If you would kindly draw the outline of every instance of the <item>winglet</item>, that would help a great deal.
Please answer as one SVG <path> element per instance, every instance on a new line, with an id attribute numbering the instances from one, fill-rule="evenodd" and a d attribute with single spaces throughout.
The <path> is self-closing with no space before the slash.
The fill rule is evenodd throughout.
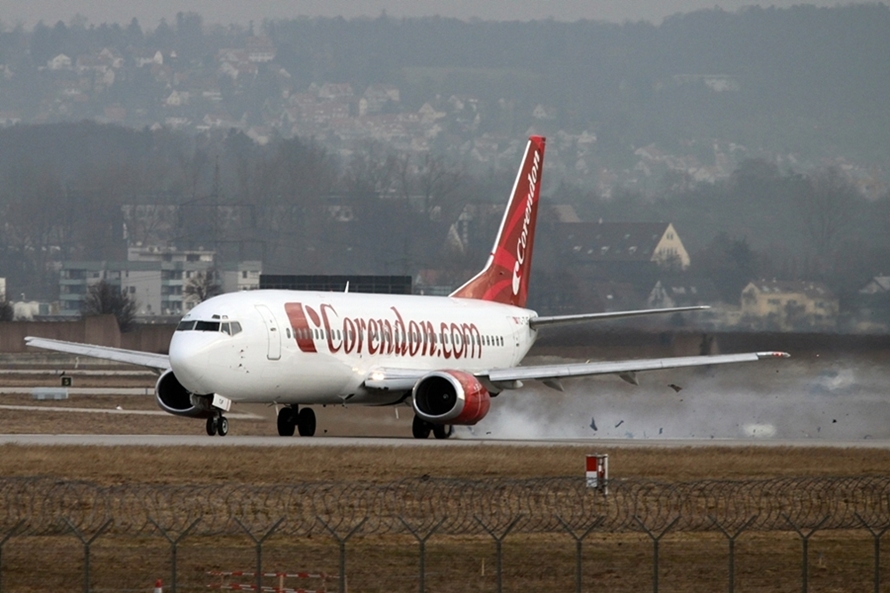
<path id="1" fill-rule="evenodd" d="M 449 296 L 486 300 L 524 307 L 527 301 L 534 237 L 539 200 L 545 143 L 545 137 L 531 136 L 529 140 L 492 252 L 484 269 Z"/>
<path id="2" fill-rule="evenodd" d="M 790 354 L 786 352 L 774 351 L 768 351 L 764 352 L 756 352 L 757 358 L 762 360 L 766 359 L 775 358 L 790 358 Z"/>

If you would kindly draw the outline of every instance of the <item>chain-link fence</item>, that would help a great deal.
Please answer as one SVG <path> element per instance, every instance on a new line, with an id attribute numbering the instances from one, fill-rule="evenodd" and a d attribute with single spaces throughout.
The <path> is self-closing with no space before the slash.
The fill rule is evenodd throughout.
<path id="1" fill-rule="evenodd" d="M 424 592 L 425 548 L 431 538 L 475 536 L 496 546 L 497 591 L 502 590 L 502 545 L 509 536 L 559 534 L 575 543 L 575 589 L 581 591 L 582 545 L 590 534 L 645 534 L 652 546 L 652 584 L 658 591 L 660 545 L 665 534 L 720 534 L 729 545 L 729 590 L 733 590 L 736 540 L 742 533 L 779 531 L 796 534 L 802 544 L 802 582 L 805 590 L 808 578 L 808 545 L 814 532 L 855 530 L 870 534 L 874 545 L 874 591 L 880 588 L 880 542 L 890 522 L 890 477 L 826 478 L 789 478 L 735 481 L 720 480 L 668 483 L 645 480 L 611 480 L 607 495 L 587 487 L 583 477 L 469 480 L 419 478 L 387 483 L 342 482 L 260 486 L 236 484 L 190 485 L 104 485 L 37 477 L 0 479 L 0 564 L 4 546 L 16 538 L 75 536 L 83 548 L 83 590 L 90 591 L 90 548 L 101 538 L 162 538 L 170 545 L 170 587 L 176 591 L 178 546 L 187 538 L 246 538 L 255 547 L 256 585 L 262 586 L 263 549 L 272 536 L 295 539 L 320 535 L 339 546 L 340 588 L 345 588 L 347 545 L 357 537 L 409 538 L 420 548 L 418 578 Z"/>

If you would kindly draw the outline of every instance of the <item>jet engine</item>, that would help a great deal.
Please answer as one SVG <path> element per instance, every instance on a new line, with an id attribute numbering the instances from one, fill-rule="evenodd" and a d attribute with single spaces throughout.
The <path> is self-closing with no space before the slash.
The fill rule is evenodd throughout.
<path id="1" fill-rule="evenodd" d="M 468 373 L 454 370 L 430 372 L 418 381 L 412 391 L 415 414 L 423 420 L 435 424 L 462 425 L 476 425 L 490 410 L 490 394 L 474 375 Z"/>
<path id="2" fill-rule="evenodd" d="M 180 383 L 170 369 L 161 375 L 156 385 L 156 400 L 160 408 L 173 415 L 198 418 L 206 418 L 214 415 L 211 405 L 211 400 L 209 396 L 196 395 L 190 392 Z"/>

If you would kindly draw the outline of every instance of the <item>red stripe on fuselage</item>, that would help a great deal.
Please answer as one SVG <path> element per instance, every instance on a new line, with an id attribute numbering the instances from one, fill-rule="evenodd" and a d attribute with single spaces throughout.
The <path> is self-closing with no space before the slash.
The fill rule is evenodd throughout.
<path id="1" fill-rule="evenodd" d="M 301 351 L 314 353 L 317 352 L 315 344 L 312 335 L 312 330 L 306 317 L 303 307 L 301 303 L 285 303 L 284 307 L 294 333 L 294 337 L 298 346 Z"/>

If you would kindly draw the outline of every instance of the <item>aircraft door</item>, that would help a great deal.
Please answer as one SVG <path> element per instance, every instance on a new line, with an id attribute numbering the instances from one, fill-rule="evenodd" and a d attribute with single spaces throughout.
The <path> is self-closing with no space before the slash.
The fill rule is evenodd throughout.
<path id="1" fill-rule="evenodd" d="M 514 317 L 510 316 L 509 321 L 512 328 L 512 336 L 514 350 L 513 351 L 513 359 L 512 364 L 517 365 L 520 363 L 524 355 L 521 348 L 522 340 L 522 334 L 523 328 L 518 317 Z"/>
<path id="2" fill-rule="evenodd" d="M 279 360 L 281 357 L 281 333 L 276 318 L 268 306 L 264 305 L 256 305 L 256 308 L 262 317 L 264 323 L 267 330 L 267 358 L 270 360 Z"/>

